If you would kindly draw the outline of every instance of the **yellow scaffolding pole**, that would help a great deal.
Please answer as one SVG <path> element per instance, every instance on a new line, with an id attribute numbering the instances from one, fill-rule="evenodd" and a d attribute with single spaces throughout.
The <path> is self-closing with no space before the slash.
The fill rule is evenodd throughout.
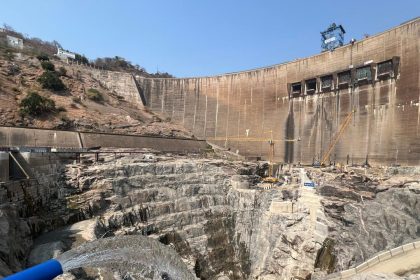
<path id="1" fill-rule="evenodd" d="M 300 138 L 296 139 L 273 139 L 273 132 L 271 129 L 270 131 L 264 132 L 262 133 L 270 133 L 272 137 L 268 138 L 244 137 L 218 137 L 206 138 L 207 141 L 226 141 L 247 142 L 265 142 L 269 143 L 270 147 L 268 158 L 269 162 L 269 177 L 273 176 L 274 153 L 275 149 L 274 148 L 274 144 L 277 142 L 291 142 L 300 141 Z"/>
<path id="2" fill-rule="evenodd" d="M 342 124 L 339 130 L 334 136 L 325 154 L 324 154 L 320 163 L 320 165 L 324 165 L 325 161 L 326 162 L 330 155 L 333 149 L 338 142 L 340 138 L 344 132 L 346 128 L 350 123 L 355 110 L 352 110 L 347 116 L 343 123 Z"/>

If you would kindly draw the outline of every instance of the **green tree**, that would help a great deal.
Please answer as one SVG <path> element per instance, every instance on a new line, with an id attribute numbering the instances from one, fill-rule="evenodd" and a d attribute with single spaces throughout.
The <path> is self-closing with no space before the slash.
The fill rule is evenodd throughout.
<path id="1" fill-rule="evenodd" d="M 65 85 L 64 84 L 61 80 L 56 72 L 49 71 L 45 71 L 38 79 L 38 81 L 44 89 L 47 89 L 55 91 L 60 91 L 65 89 Z"/>
<path id="2" fill-rule="evenodd" d="M 44 97 L 35 92 L 29 92 L 25 98 L 20 102 L 20 114 L 24 116 L 29 115 L 34 116 L 38 116 L 43 114 L 46 113 L 54 112 L 56 110 L 55 106 L 55 102 L 51 99 L 50 98 Z"/>
<path id="3" fill-rule="evenodd" d="M 91 88 L 87 90 L 86 95 L 89 99 L 94 101 L 99 102 L 103 100 L 102 94 L 97 90 L 97 89 Z"/>
<path id="4" fill-rule="evenodd" d="M 61 76 L 65 76 L 67 75 L 67 71 L 64 67 L 60 67 L 57 72 L 58 75 Z"/>
<path id="5" fill-rule="evenodd" d="M 43 53 L 42 53 L 38 55 L 37 58 L 39 61 L 49 61 L 49 58 L 47 54 Z"/>
<path id="6" fill-rule="evenodd" d="M 89 64 L 89 60 L 83 55 L 77 54 L 75 54 L 75 60 L 77 61 L 85 64 Z"/>
<path id="7" fill-rule="evenodd" d="M 55 71 L 55 67 L 54 64 L 49 61 L 42 61 L 41 64 L 42 68 L 47 71 Z"/>

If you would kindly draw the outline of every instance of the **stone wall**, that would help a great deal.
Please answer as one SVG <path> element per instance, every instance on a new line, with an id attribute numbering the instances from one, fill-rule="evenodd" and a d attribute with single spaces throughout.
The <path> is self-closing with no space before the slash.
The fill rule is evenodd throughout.
<path id="1" fill-rule="evenodd" d="M 227 147 L 249 157 L 268 157 L 269 145 L 264 141 L 244 141 L 226 140 L 230 138 L 269 138 L 272 130 L 275 141 L 275 157 L 276 161 L 311 163 L 325 153 L 330 143 L 346 117 L 352 110 L 356 110 L 350 123 L 332 153 L 330 159 L 345 162 L 363 163 L 368 158 L 371 164 L 420 164 L 419 120 L 420 116 L 419 101 L 419 49 L 420 19 L 415 19 L 388 31 L 339 48 L 331 52 L 326 52 L 306 58 L 265 68 L 210 77 L 174 79 L 160 79 L 138 78 L 149 107 L 155 112 L 161 113 L 182 124 L 197 136 Z M 338 86 L 338 72 L 352 70 L 354 84 Z M 367 65 L 372 72 L 372 80 L 365 83 L 357 79 L 357 69 Z M 393 73 L 388 76 L 380 76 L 378 63 L 393 60 Z M 321 77 L 332 74 L 333 80 L 333 90 L 321 90 Z M 295 83 L 301 84 L 303 95 L 293 98 L 290 86 Z M 305 90 L 311 88 L 304 82 L 316 77 L 316 86 L 315 93 Z"/>
<path id="2" fill-rule="evenodd" d="M 141 94 L 138 90 L 134 77 L 130 73 L 112 71 L 96 69 L 85 65 L 72 64 L 75 68 L 82 72 L 86 72 L 87 73 L 100 82 L 100 84 L 117 95 L 123 98 L 127 101 L 139 106 L 139 107 L 143 107 L 143 102 L 141 98 Z"/>

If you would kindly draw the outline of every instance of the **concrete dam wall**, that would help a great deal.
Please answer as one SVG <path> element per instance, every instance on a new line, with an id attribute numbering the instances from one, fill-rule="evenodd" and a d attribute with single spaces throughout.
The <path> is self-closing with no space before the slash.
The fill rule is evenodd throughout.
<path id="1" fill-rule="evenodd" d="M 137 78 L 148 107 L 155 112 L 162 113 L 173 120 L 181 123 L 198 137 L 229 148 L 233 151 L 246 156 L 267 158 L 270 146 L 264 139 L 271 138 L 271 130 L 275 141 L 275 161 L 310 163 L 322 157 L 347 116 L 354 110 L 351 120 L 331 153 L 330 161 L 364 163 L 367 158 L 371 164 L 420 164 L 419 56 L 420 19 L 417 18 L 385 32 L 336 49 L 303 59 L 259 69 L 210 77 L 167 79 Z"/>

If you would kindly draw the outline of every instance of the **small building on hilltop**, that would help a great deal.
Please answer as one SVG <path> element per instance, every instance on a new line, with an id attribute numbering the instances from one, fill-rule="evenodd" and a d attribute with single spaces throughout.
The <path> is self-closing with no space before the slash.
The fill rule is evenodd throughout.
<path id="1" fill-rule="evenodd" d="M 23 39 L 8 35 L 6 36 L 7 40 L 7 44 L 12 47 L 16 48 L 23 49 L 24 45 L 23 44 Z"/>
<path id="2" fill-rule="evenodd" d="M 57 48 L 57 52 L 56 56 L 63 60 L 72 59 L 74 60 L 76 58 L 76 54 L 69 51 L 64 50 L 59 48 Z"/>

